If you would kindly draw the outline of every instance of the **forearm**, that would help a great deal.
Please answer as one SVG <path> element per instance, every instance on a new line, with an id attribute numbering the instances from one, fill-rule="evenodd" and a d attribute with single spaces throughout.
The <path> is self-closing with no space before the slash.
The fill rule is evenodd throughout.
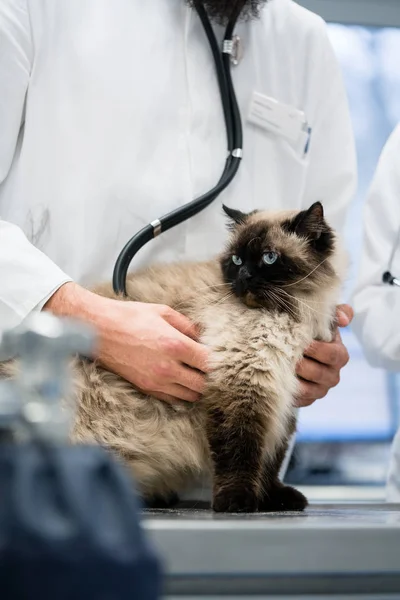
<path id="1" fill-rule="evenodd" d="M 400 371 L 400 330 L 398 326 L 400 311 L 400 290 L 396 287 L 386 286 L 377 284 L 366 287 L 357 291 L 354 297 L 354 304 L 356 308 L 356 316 L 353 327 L 361 342 L 366 356 L 370 364 L 375 367 L 384 368 L 391 371 Z"/>
<path id="2" fill-rule="evenodd" d="M 12 166 L 17 143 L 24 117 L 24 110 L 34 56 L 27 0 L 0 0 L 0 185 L 5 181 Z M 21 229 L 14 224 L 0 219 L 0 330 L 12 328 L 20 324 L 31 311 L 41 309 L 45 301 L 63 284 L 71 279 L 47 257 L 30 243 Z M 3 203 L 12 205 L 16 199 L 5 194 L 6 187 L 1 186 L 2 192 L 0 209 L 4 210 Z"/>
<path id="3" fill-rule="evenodd" d="M 398 164 L 398 158 L 400 154 L 400 125 L 389 138 L 382 152 L 368 195 L 364 210 L 364 232 L 361 259 L 357 283 L 353 299 L 355 311 L 354 330 L 361 342 L 369 362 L 374 366 L 398 371 L 400 367 L 400 331 L 399 327 L 400 303 L 400 290 L 396 287 L 382 283 L 383 273 L 388 269 L 390 258 L 394 252 L 391 268 L 396 276 L 399 269 L 398 235 L 400 230 L 400 211 L 399 202 L 400 178 Z"/>

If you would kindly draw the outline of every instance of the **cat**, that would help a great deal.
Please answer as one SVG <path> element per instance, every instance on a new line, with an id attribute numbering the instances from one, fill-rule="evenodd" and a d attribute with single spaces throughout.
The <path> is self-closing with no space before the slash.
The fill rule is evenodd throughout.
<path id="1" fill-rule="evenodd" d="M 130 470 L 145 502 L 150 506 L 169 506 L 200 476 L 209 475 L 213 482 L 212 509 L 217 512 L 303 511 L 308 500 L 298 491 L 279 480 L 280 467 L 286 453 L 288 442 L 296 427 L 295 400 L 299 385 L 295 369 L 306 347 L 315 339 L 332 341 L 335 329 L 335 314 L 346 265 L 345 255 L 337 235 L 325 220 L 322 204 L 317 202 L 307 210 L 275 212 L 255 211 L 248 214 L 224 207 L 229 220 L 230 235 L 225 250 L 216 259 L 206 262 L 159 265 L 128 275 L 126 300 L 164 304 L 176 309 L 199 325 L 201 333 L 200 341 L 211 349 L 210 372 L 206 378 L 206 388 L 201 400 L 196 403 L 179 402 L 171 405 L 146 395 L 121 378 L 89 360 L 75 358 L 74 370 L 77 398 L 76 415 L 71 436 L 72 443 L 93 442 L 104 445 L 121 458 Z M 97 293 L 112 298 L 116 297 L 110 283 L 94 288 Z"/>

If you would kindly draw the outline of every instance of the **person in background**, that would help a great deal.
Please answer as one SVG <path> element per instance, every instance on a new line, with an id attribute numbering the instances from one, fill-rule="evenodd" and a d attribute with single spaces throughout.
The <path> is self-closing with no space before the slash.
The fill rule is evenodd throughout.
<path id="1" fill-rule="evenodd" d="M 56 315 L 77 317 L 97 326 L 99 336 L 98 356 L 103 365 L 159 399 L 196 401 L 201 396 L 207 364 L 207 349 L 198 343 L 196 327 L 169 307 L 109 300 L 95 295 L 85 288 L 102 279 L 109 279 L 118 253 L 135 231 L 211 188 L 219 178 L 226 158 L 226 136 L 213 59 L 193 2 L 182 0 L 160 0 L 156 3 L 139 0 L 0 0 L 0 295 L 0 329 L 16 326 L 33 311 L 50 310 Z M 244 120 L 244 156 L 239 175 L 221 198 L 230 207 L 243 209 L 300 209 L 322 199 L 329 222 L 340 231 L 356 184 L 356 165 L 354 143 L 343 79 L 322 19 L 291 0 L 207 0 L 203 2 L 220 42 L 223 38 L 223 25 L 240 1 L 243 17 L 236 28 L 245 54 L 232 73 L 243 117 L 247 114 L 252 94 L 256 91 L 304 112 L 312 135 L 300 145 Z M 133 268 L 161 260 L 204 259 L 219 251 L 226 234 L 219 200 L 196 217 L 159 237 L 140 252 Z M 336 386 L 349 356 L 338 334 L 331 344 L 315 342 L 297 368 L 302 387 L 298 406 L 307 406 Z M 353 317 L 350 306 L 338 308 L 338 326 L 347 326 Z"/>
<path id="2" fill-rule="evenodd" d="M 395 277 L 400 277 L 400 123 L 391 134 L 382 152 L 371 186 L 365 206 L 363 225 L 364 229 L 364 236 L 359 275 L 353 296 L 355 313 L 353 329 L 363 346 L 366 357 L 370 364 L 393 372 L 400 372 L 400 287 L 383 282 L 383 275 L 388 272 Z M 400 428 L 393 441 L 391 462 L 389 470 L 387 490 L 387 500 L 393 502 L 400 502 Z"/>

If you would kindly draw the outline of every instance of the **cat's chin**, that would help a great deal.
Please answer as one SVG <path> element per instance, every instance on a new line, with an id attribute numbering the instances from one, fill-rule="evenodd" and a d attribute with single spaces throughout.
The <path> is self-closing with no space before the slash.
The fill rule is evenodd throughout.
<path id="1" fill-rule="evenodd" d="M 264 308 L 264 306 L 259 302 L 257 298 L 253 293 L 249 292 L 247 292 L 244 296 L 240 297 L 241 302 L 247 306 L 249 308 L 257 309 Z"/>

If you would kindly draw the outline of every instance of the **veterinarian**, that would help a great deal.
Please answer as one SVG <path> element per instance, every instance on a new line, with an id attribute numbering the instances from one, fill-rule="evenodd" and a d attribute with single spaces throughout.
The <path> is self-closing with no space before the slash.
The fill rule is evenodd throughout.
<path id="1" fill-rule="evenodd" d="M 354 330 L 362 343 L 367 357 L 371 365 L 392 371 L 400 372 L 400 226 L 400 123 L 389 138 L 382 152 L 366 203 L 364 217 L 364 238 L 360 271 L 354 295 L 355 317 Z M 387 499 L 392 502 L 400 502 L 400 430 L 394 438 L 387 490 Z"/>
<path id="2" fill-rule="evenodd" d="M 110 277 L 117 254 L 134 232 L 166 212 L 178 207 L 212 187 L 220 175 L 226 156 L 226 133 L 211 52 L 198 16 L 188 0 L 160 0 L 156 3 L 139 0 L 0 0 L 0 259 L 0 329 L 16 326 L 32 311 L 43 309 L 84 319 L 98 327 L 100 342 L 98 352 L 103 365 L 167 402 L 177 398 L 195 402 L 201 395 L 207 366 L 208 350 L 198 343 L 195 326 L 169 307 L 113 301 L 94 295 L 83 287 Z M 343 81 L 323 20 L 290 0 L 244 1 L 243 18 L 237 27 L 239 53 L 233 75 L 244 124 L 244 155 L 239 175 L 221 198 L 197 216 L 148 244 L 135 259 L 132 267 L 177 259 L 205 259 L 220 251 L 226 236 L 220 201 L 241 210 L 301 208 L 322 199 L 330 224 L 340 229 L 355 188 L 357 162 Z M 349 356 L 338 335 L 332 344 L 314 343 L 297 370 L 303 382 L 299 406 L 310 404 L 336 385 Z M 254 91 L 270 99 L 277 111 L 275 126 L 294 108 L 305 114 L 308 127 L 296 141 L 278 132 L 250 122 L 247 117 Z M 209 0 L 203 2 L 220 40 L 234 1 Z M 338 309 L 338 326 L 347 326 L 353 315 L 349 306 Z"/>

